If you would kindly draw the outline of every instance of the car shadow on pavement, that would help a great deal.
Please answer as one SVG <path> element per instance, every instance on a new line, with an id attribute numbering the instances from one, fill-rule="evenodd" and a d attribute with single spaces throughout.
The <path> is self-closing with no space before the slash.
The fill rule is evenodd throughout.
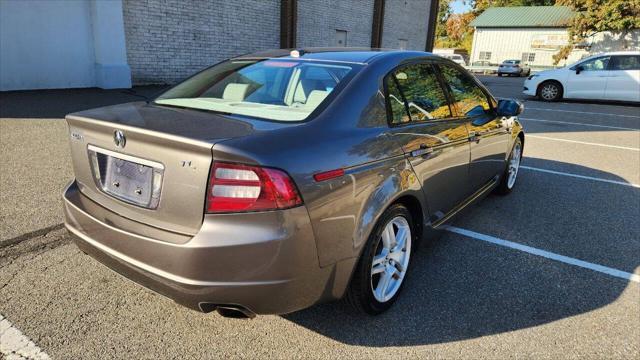
<path id="1" fill-rule="evenodd" d="M 399 299 L 388 312 L 376 317 L 358 313 L 344 302 L 328 303 L 283 316 L 287 320 L 340 342 L 352 345 L 381 347 L 435 344 L 470 339 L 534 327 L 589 312 L 614 302 L 629 285 L 627 280 L 446 232 L 440 239 L 424 243 L 414 255 L 412 267 Z M 637 254 L 640 227 L 628 219 L 640 213 L 640 204 L 634 202 L 640 192 L 637 188 L 605 183 L 592 184 L 585 180 L 523 171 L 517 188 L 507 197 L 491 195 L 465 212 L 455 225 L 531 246 L 630 272 L 639 265 L 633 254 Z M 621 226 L 614 221 L 602 227 L 585 225 L 609 220 L 603 213 L 613 212 L 617 220 L 630 224 L 623 235 L 606 227 Z M 546 167 L 562 167 L 563 163 L 548 161 Z M 622 178 L 600 172 L 602 176 L 624 182 Z M 575 191 L 566 191 L 566 181 L 572 182 Z M 567 229 L 567 223 L 574 223 L 579 229 Z M 592 176 L 597 170 L 584 168 Z M 600 193 L 598 187 L 604 187 Z"/>

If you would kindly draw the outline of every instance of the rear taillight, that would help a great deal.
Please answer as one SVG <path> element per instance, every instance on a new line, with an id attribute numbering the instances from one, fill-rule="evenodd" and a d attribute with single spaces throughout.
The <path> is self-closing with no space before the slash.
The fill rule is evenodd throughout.
<path id="1" fill-rule="evenodd" d="M 302 204 L 302 200 L 292 179 L 284 172 L 280 170 L 255 166 L 220 162 L 214 162 L 210 176 L 207 198 L 206 212 L 211 213 L 218 213 L 239 212 L 260 211 L 291 208 Z"/>

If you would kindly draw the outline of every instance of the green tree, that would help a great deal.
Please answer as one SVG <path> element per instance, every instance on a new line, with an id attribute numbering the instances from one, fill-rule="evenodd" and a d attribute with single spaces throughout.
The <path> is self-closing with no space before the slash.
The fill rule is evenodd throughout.
<path id="1" fill-rule="evenodd" d="M 640 0 L 558 0 L 556 4 L 569 6 L 577 13 L 571 22 L 568 30 L 569 34 L 570 43 L 553 56 L 555 64 L 567 57 L 573 49 L 575 45 L 583 41 L 596 33 L 604 31 L 609 31 L 615 35 L 621 35 L 623 38 L 631 29 L 640 29 Z"/>

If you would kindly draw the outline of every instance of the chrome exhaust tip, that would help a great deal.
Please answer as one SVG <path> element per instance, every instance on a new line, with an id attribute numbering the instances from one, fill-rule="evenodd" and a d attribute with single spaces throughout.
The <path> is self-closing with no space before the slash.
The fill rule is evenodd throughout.
<path id="1" fill-rule="evenodd" d="M 249 310 L 243 307 L 238 305 L 222 304 L 204 303 L 200 303 L 199 307 L 202 312 L 207 313 L 211 312 L 215 310 L 218 314 L 224 317 L 230 318 L 241 319 L 250 319 L 255 318 L 256 314 Z"/>

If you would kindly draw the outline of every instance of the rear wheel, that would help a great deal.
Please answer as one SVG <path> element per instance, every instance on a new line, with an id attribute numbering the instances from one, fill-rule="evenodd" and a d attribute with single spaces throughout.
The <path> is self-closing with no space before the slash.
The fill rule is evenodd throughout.
<path id="1" fill-rule="evenodd" d="M 503 195 L 509 194 L 515 186 L 517 178 L 519 168 L 522 156 L 522 141 L 520 137 L 517 137 L 509 157 L 506 168 L 501 178 L 501 182 L 496 189 L 496 192 Z"/>
<path id="2" fill-rule="evenodd" d="M 546 101 L 557 101 L 562 98 L 562 88 L 560 84 L 555 81 L 548 81 L 543 83 L 539 87 L 538 92 L 538 96 L 542 99 Z"/>
<path id="3" fill-rule="evenodd" d="M 502 73 L 497 73 L 497 76 L 500 77 L 502 76 Z"/>
<path id="4" fill-rule="evenodd" d="M 346 300 L 358 310 L 373 315 L 379 314 L 387 310 L 396 300 L 400 292 L 410 264 L 410 259 L 414 235 L 416 234 L 410 213 L 406 207 L 400 204 L 395 204 L 385 211 L 376 225 L 364 249 L 346 294 Z"/>

